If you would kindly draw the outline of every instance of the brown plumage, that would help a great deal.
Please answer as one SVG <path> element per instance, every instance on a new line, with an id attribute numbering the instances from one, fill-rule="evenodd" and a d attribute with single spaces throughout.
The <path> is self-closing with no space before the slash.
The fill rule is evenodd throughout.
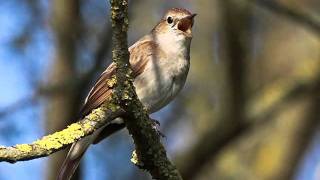
<path id="1" fill-rule="evenodd" d="M 116 66 L 113 62 L 100 76 L 97 81 L 93 87 L 90 91 L 83 106 L 80 111 L 80 118 L 82 118 L 90 113 L 94 109 L 98 107 L 110 97 L 113 87 L 108 86 L 108 82 L 115 73 L 116 71 Z M 145 41 L 140 44 L 129 49 L 130 57 L 130 63 L 133 73 L 134 78 L 138 76 L 143 72 L 145 67 L 146 67 L 147 61 L 149 57 L 156 59 L 156 57 L 151 57 L 155 55 L 155 54 L 162 53 L 157 44 L 152 41 Z M 138 51 L 143 50 L 143 53 Z"/>
<path id="2" fill-rule="evenodd" d="M 61 169 L 57 178 L 57 180 L 67 180 L 71 178 L 74 172 L 78 166 L 83 155 L 86 150 L 91 143 L 95 144 L 99 142 L 108 136 L 121 129 L 124 128 L 124 124 L 109 124 L 104 127 L 96 131 L 93 135 L 85 137 L 72 145 L 66 158 L 62 165 Z M 89 114 L 91 111 L 99 107 L 99 106 L 110 98 L 113 88 L 108 83 L 108 82 L 116 72 L 116 66 L 113 62 L 100 76 L 88 95 L 83 106 L 80 111 L 80 118 L 82 118 Z M 130 58 L 130 64 L 133 71 L 133 76 L 137 77 L 143 72 L 146 67 L 148 60 L 151 58 L 156 60 L 155 52 L 162 53 L 157 44 L 147 38 L 148 39 L 144 40 L 136 46 L 134 45 L 129 48 Z M 74 151 L 78 151 L 83 152 L 75 155 L 71 153 Z M 87 143 L 90 142 L 90 144 Z"/>
<path id="3" fill-rule="evenodd" d="M 191 29 L 193 24 L 193 18 L 195 15 L 184 9 L 178 8 L 172 8 L 165 15 L 150 33 L 142 38 L 129 48 L 130 57 L 129 61 L 133 71 L 134 83 L 138 97 L 148 111 L 152 113 L 157 111 L 169 103 L 178 93 L 183 87 L 188 73 L 190 62 L 190 45 L 192 37 Z M 118 118 L 101 128 L 97 129 L 93 134 L 85 137 L 74 143 L 70 149 L 68 155 L 63 163 L 59 174 L 57 180 L 69 180 L 72 176 L 85 152 L 90 144 L 96 143 L 124 127 L 124 122 Z M 110 80 L 117 70 L 116 66 L 113 62 L 100 76 L 89 93 L 80 112 L 80 118 L 84 117 L 109 99 L 114 88 Z"/>

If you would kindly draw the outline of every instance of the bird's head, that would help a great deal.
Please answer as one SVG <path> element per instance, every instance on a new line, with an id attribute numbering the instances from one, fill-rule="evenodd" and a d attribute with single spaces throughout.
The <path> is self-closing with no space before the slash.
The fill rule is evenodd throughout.
<path id="1" fill-rule="evenodd" d="M 153 32 L 155 32 L 158 34 L 168 34 L 176 36 L 178 36 L 190 39 L 192 38 L 192 29 L 194 22 L 194 18 L 196 15 L 189 12 L 188 10 L 180 8 L 173 8 L 168 10 L 158 24 L 153 30 Z"/>

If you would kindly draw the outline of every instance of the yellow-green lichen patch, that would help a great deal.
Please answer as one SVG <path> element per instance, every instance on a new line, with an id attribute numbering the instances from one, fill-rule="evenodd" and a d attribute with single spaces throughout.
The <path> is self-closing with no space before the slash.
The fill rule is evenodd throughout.
<path id="1" fill-rule="evenodd" d="M 114 112 L 120 109 L 120 106 L 116 104 L 112 103 L 108 103 L 107 105 L 107 109 L 112 110 L 110 111 Z"/>
<path id="2" fill-rule="evenodd" d="M 35 141 L 34 144 L 38 145 L 41 148 L 49 150 L 54 149 L 58 149 L 65 145 L 72 143 L 76 140 L 84 136 L 84 131 L 81 126 L 82 125 L 76 124 L 71 124 L 68 128 L 50 135 L 44 137 L 40 140 Z"/>
<path id="3" fill-rule="evenodd" d="M 122 100 L 132 100 L 132 96 L 131 98 L 130 94 L 128 90 L 124 90 L 122 94 Z"/>
<path id="4" fill-rule="evenodd" d="M 95 109 L 94 109 L 92 113 L 89 114 L 84 118 L 90 121 L 95 121 L 93 120 L 99 119 L 99 114 L 98 116 L 100 109 L 101 108 Z"/>
<path id="5" fill-rule="evenodd" d="M 88 123 L 90 122 L 88 122 L 84 124 L 83 127 L 84 131 L 88 131 L 91 127 L 92 126 Z"/>
<path id="6" fill-rule="evenodd" d="M 30 145 L 26 144 L 20 144 L 16 145 L 16 148 L 21 151 L 24 152 L 29 152 L 33 149 L 32 148 Z"/>
<path id="7" fill-rule="evenodd" d="M 114 77 L 110 78 L 112 79 L 107 80 L 107 82 L 106 82 L 109 88 L 115 87 L 114 86 L 117 82 L 116 78 Z"/>
<path id="8" fill-rule="evenodd" d="M 131 161 L 132 163 L 137 165 L 139 162 L 138 157 L 135 150 L 132 152 L 132 156 Z"/>
<path id="9" fill-rule="evenodd" d="M 144 165 L 143 162 L 141 162 L 135 149 L 132 153 L 132 155 L 131 159 L 130 159 L 132 163 L 138 166 L 142 167 Z"/>

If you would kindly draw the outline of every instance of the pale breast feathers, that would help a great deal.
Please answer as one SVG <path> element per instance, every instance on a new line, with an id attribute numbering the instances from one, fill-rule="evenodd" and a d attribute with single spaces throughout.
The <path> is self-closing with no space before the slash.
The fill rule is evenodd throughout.
<path id="1" fill-rule="evenodd" d="M 110 78 L 115 74 L 116 70 L 116 66 L 113 62 L 100 76 L 96 82 L 94 86 L 90 91 L 87 97 L 85 102 L 80 111 L 80 118 L 82 118 L 90 113 L 93 109 L 97 108 L 110 97 L 113 87 L 110 87 L 107 83 Z M 163 53 L 159 49 L 157 44 L 152 41 L 145 40 L 143 41 L 139 41 L 131 47 L 129 48 L 130 56 L 130 61 L 131 67 L 133 71 L 133 77 L 139 76 L 144 70 L 148 62 L 152 58 L 156 58 L 154 54 Z"/>

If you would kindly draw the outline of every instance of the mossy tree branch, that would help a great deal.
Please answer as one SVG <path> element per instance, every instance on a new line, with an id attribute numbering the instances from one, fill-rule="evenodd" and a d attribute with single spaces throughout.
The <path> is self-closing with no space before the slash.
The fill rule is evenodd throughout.
<path id="1" fill-rule="evenodd" d="M 117 69 L 116 78 L 117 76 L 116 96 L 119 100 L 122 108 L 126 110 L 127 114 L 125 120 L 126 126 L 134 141 L 136 149 L 133 154 L 132 162 L 136 164 L 140 168 L 149 171 L 154 179 L 169 180 L 178 180 L 182 179 L 177 169 L 167 158 L 166 151 L 160 141 L 159 133 L 153 128 L 153 124 L 142 104 L 138 99 L 133 84 L 133 79 L 131 75 L 131 70 L 129 64 L 129 56 L 127 42 L 128 16 L 128 0 L 111 0 L 111 16 L 113 32 L 113 60 L 117 65 Z"/>
<path id="2" fill-rule="evenodd" d="M 120 107 L 110 102 L 104 104 L 100 107 L 94 110 L 88 115 L 80 121 L 72 124 L 63 130 L 44 137 L 29 144 L 20 144 L 10 147 L 0 146 L 0 162 L 4 161 L 14 163 L 18 161 L 22 161 L 34 159 L 47 156 L 53 153 L 63 149 L 74 142 L 85 136 L 89 135 L 102 126 L 117 117 L 124 112 L 120 108 Z"/>

